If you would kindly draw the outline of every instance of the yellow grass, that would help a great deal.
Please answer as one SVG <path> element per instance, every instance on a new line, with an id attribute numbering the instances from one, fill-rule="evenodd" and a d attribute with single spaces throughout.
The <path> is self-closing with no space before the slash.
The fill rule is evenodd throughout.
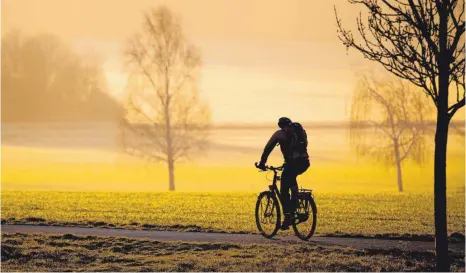
<path id="1" fill-rule="evenodd" d="M 40 221 L 85 225 L 101 222 L 118 226 L 135 228 L 145 225 L 160 226 L 193 225 L 205 230 L 210 229 L 228 231 L 256 232 L 254 209 L 257 195 L 253 193 L 205 193 L 183 192 L 179 193 L 167 192 L 152 193 L 146 192 L 41 192 L 3 191 L 2 196 L 2 218 L 6 220 L 23 220 L 31 217 L 44 219 Z M 406 194 L 391 193 L 383 194 L 356 194 L 316 193 L 315 197 L 318 208 L 318 222 L 317 233 L 381 234 L 385 233 L 402 234 L 434 234 L 433 216 L 433 199 L 431 195 L 418 193 Z M 464 194 L 453 194 L 448 197 L 449 224 L 449 232 L 464 232 Z"/>

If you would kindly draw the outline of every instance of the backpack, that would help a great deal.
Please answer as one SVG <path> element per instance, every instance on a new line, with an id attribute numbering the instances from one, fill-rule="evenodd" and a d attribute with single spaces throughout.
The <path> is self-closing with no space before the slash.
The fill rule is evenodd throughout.
<path id="1" fill-rule="evenodd" d="M 292 123 L 291 123 L 287 131 L 291 140 L 290 143 L 290 151 L 294 152 L 303 153 L 307 152 L 307 144 L 308 144 L 306 131 L 304 129 L 300 123 L 294 122 Z"/>

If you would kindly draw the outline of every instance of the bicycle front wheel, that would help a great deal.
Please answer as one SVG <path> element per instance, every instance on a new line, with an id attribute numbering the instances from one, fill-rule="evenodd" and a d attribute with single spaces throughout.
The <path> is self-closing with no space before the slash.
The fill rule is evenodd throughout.
<path id="1" fill-rule="evenodd" d="M 275 236 L 280 226 L 281 217 L 279 203 L 276 197 L 271 191 L 266 191 L 259 194 L 258 199 L 256 205 L 255 212 L 256 224 L 258 229 L 263 236 L 267 238 L 271 238 Z"/>
<path id="2" fill-rule="evenodd" d="M 294 231 L 296 236 L 301 239 L 306 241 L 310 239 L 313 235 L 315 231 L 316 227 L 317 219 L 317 210 L 315 202 L 313 198 L 309 196 L 302 196 L 300 199 L 298 196 L 298 201 L 296 213 L 296 217 L 292 225 Z"/>

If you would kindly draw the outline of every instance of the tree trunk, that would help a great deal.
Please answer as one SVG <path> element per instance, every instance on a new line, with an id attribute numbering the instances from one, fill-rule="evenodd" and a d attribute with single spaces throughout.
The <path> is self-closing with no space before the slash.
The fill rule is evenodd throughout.
<path id="1" fill-rule="evenodd" d="M 447 226 L 447 211 L 446 188 L 446 156 L 447 148 L 448 126 L 449 122 L 448 117 L 445 113 L 441 114 L 439 110 L 435 139 L 435 158 L 434 175 L 435 179 L 434 184 L 434 200 L 435 222 L 435 241 L 437 264 L 437 271 L 442 272 L 450 271 L 449 264 L 448 249 Z"/>
<path id="2" fill-rule="evenodd" d="M 399 147 L 398 142 L 399 141 L 395 140 L 395 157 L 397 169 L 397 176 L 398 188 L 399 192 L 403 192 L 402 175 L 401 159 L 400 158 Z"/>
<path id="3" fill-rule="evenodd" d="M 169 178 L 169 191 L 174 191 L 175 189 L 174 174 L 174 167 L 173 150 L 171 129 L 170 118 L 166 117 L 166 131 L 167 151 L 167 159 Z"/>
<path id="4" fill-rule="evenodd" d="M 168 71 L 166 69 L 165 74 L 165 96 L 166 94 L 164 109 L 165 113 L 165 124 L 167 149 L 166 151 L 168 168 L 169 176 L 169 191 L 175 191 L 174 172 L 174 164 L 173 151 L 172 132 L 170 112 L 170 105 L 171 99 L 169 91 L 170 84 L 168 75 Z"/>
<path id="5" fill-rule="evenodd" d="M 448 13 L 446 9 L 446 3 L 439 5 L 439 52 L 437 57 L 438 69 L 438 82 L 437 115 L 437 123 L 435 139 L 434 185 L 434 204 L 435 226 L 436 267 L 436 271 L 441 272 L 450 271 L 448 252 L 447 223 L 446 177 L 446 160 L 447 146 L 448 128 L 450 119 L 448 112 L 449 87 L 451 55 L 447 47 L 448 35 Z"/>
<path id="6" fill-rule="evenodd" d="M 401 162 L 397 161 L 397 174 L 398 188 L 399 192 L 403 192 L 404 190 L 403 191 L 402 177 L 402 173 Z"/>
<path id="7" fill-rule="evenodd" d="M 174 174 L 174 164 L 173 160 L 169 161 L 168 161 L 169 179 L 169 191 L 175 191 Z"/>

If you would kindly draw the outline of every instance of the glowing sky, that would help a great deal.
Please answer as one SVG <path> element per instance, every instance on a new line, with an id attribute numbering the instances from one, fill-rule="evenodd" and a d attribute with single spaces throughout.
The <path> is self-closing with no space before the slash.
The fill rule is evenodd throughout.
<path id="1" fill-rule="evenodd" d="M 198 0 L 194 1 L 90 0 L 3 0 L 2 5 L 2 32 L 17 28 L 28 34 L 47 32 L 59 35 L 80 52 L 95 52 L 102 57 L 110 91 L 116 97 L 120 97 L 127 81 L 123 67 L 121 46 L 128 37 L 139 29 L 143 11 L 149 7 L 165 4 L 182 19 L 182 26 L 190 41 L 200 48 L 203 59 L 203 68 L 200 81 L 200 90 L 203 98 L 209 102 L 214 122 L 274 122 L 280 116 L 288 116 L 295 120 L 316 121 L 330 121 L 347 120 L 352 89 L 354 85 L 353 74 L 359 69 L 368 65 L 357 52 L 352 51 L 348 54 L 336 35 L 336 26 L 333 7 L 336 6 L 347 25 L 354 25 L 358 10 L 343 0 L 312 1 L 308 0 L 297 1 L 216 1 Z"/>

